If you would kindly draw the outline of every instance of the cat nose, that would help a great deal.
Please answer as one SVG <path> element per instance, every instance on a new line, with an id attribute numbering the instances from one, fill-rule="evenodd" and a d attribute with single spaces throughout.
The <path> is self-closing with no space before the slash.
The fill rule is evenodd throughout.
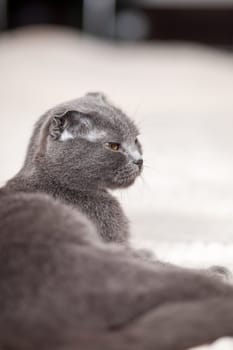
<path id="1" fill-rule="evenodd" d="M 143 163 L 143 159 L 137 159 L 139 160 L 134 160 L 133 163 L 137 165 L 138 165 L 139 169 L 141 170 Z"/>

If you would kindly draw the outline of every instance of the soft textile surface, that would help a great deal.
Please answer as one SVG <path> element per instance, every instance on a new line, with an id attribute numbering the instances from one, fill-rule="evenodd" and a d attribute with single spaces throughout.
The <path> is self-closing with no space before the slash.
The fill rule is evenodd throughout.
<path id="1" fill-rule="evenodd" d="M 227 244 L 216 241 L 209 243 L 203 243 L 202 241 L 188 242 L 184 241 L 176 243 L 159 242 L 159 243 L 155 245 L 149 240 L 145 241 L 139 239 L 132 242 L 137 249 L 143 247 L 152 250 L 158 258 L 164 261 L 168 261 L 180 265 L 190 267 L 198 267 L 203 268 L 208 267 L 211 265 L 222 265 L 227 267 L 233 272 L 233 244 Z"/>
<path id="2" fill-rule="evenodd" d="M 205 345 L 200 347 L 196 347 L 189 350 L 232 350 L 233 348 L 233 339 L 231 338 L 222 338 L 220 339 L 212 344 L 213 345 Z"/>
<path id="3" fill-rule="evenodd" d="M 102 90 L 121 106 L 134 118 L 141 128 L 141 137 L 145 153 L 145 169 L 143 177 L 131 189 L 116 192 L 130 218 L 134 245 L 152 249 L 160 258 L 186 266 L 208 266 L 212 264 L 223 264 L 233 269 L 233 139 L 232 135 L 233 113 L 233 65 L 232 54 L 189 44 L 139 44 L 111 44 L 80 36 L 75 32 L 52 28 L 31 28 L 0 36 L 0 89 L 1 111 L 0 144 L 0 180 L 2 184 L 19 169 L 22 162 L 32 126 L 38 116 L 56 103 L 79 96 L 88 91 Z"/>

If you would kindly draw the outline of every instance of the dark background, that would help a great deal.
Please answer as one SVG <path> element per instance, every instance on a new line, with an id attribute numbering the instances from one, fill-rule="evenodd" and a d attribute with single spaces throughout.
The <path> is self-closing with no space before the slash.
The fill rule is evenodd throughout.
<path id="1" fill-rule="evenodd" d="M 97 36 L 105 37 L 115 40 L 125 40 L 129 41 L 136 40 L 181 40 L 205 43 L 226 48 L 232 48 L 233 40 L 233 1 L 215 0 L 216 1 L 207 0 L 197 1 L 193 0 L 181 1 L 160 1 L 152 0 L 148 1 L 103 0 L 59 0 L 55 1 L 49 0 L 0 0 L 1 9 L 0 26 L 3 30 L 9 30 L 23 26 L 39 24 L 52 24 L 72 27 Z"/>

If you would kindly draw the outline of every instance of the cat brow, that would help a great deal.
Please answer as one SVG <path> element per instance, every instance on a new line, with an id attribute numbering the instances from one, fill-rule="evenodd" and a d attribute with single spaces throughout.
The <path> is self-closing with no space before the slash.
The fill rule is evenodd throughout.
<path id="1" fill-rule="evenodd" d="M 91 130 L 90 132 L 85 135 L 79 135 L 80 138 L 85 139 L 91 142 L 94 142 L 106 136 L 106 133 L 103 131 L 95 130 Z M 60 138 L 61 141 L 65 141 L 70 140 L 75 138 L 75 137 L 72 133 L 65 129 L 62 133 L 60 137 Z"/>
<path id="2" fill-rule="evenodd" d="M 95 130 L 91 130 L 84 138 L 91 142 L 94 142 L 104 137 L 105 135 L 106 137 L 106 133 L 103 131 Z"/>

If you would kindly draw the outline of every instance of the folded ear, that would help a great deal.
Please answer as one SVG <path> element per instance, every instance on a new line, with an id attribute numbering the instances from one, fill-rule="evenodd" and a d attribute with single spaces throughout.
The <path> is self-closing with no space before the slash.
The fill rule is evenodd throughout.
<path id="1" fill-rule="evenodd" d="M 91 131 L 93 127 L 92 122 L 89 117 L 80 113 L 76 111 L 67 111 L 61 115 L 56 115 L 52 118 L 49 130 L 49 133 L 52 138 L 56 140 L 65 141 L 70 139 L 74 139 L 76 137 L 84 137 L 88 135 Z"/>

